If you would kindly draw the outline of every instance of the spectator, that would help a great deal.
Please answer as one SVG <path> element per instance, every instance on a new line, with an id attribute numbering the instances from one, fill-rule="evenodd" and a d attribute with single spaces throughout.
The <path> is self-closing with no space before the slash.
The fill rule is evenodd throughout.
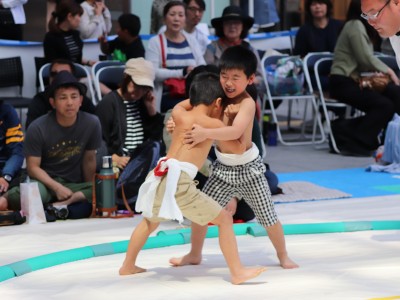
<path id="1" fill-rule="evenodd" d="M 173 0 L 153 0 L 152 3 L 151 13 L 151 17 L 150 34 L 156 34 L 158 33 L 160 29 L 164 24 L 163 10 L 166 4 Z"/>
<path id="2" fill-rule="evenodd" d="M 26 22 L 26 19 L 24 10 L 23 5 L 27 3 L 28 0 L 2 0 L 0 3 L 0 39 L 17 40 L 23 40 L 23 26 Z"/>
<path id="3" fill-rule="evenodd" d="M 332 132 L 339 150 L 345 155 L 368 156 L 379 146 L 378 136 L 392 118 L 395 112 L 400 113 L 400 93 L 399 80 L 394 71 L 374 56 L 373 45 L 377 34 L 372 27 L 368 25 L 366 20 L 361 17 L 361 0 L 352 0 L 349 6 L 346 23 L 338 39 L 334 52 L 334 58 L 329 82 L 330 88 L 330 96 L 363 112 L 362 116 L 346 120 L 337 119 L 332 124 Z M 374 71 L 390 75 L 391 81 L 382 92 L 377 91 L 367 88 L 360 88 L 358 81 L 361 72 Z"/>
<path id="4" fill-rule="evenodd" d="M 310 52 L 325 52 L 323 51 L 333 52 L 339 35 L 343 25 L 341 21 L 331 18 L 333 8 L 331 0 L 307 0 L 305 7 L 305 24 L 300 27 L 296 35 L 295 43 L 295 47 L 293 51 L 294 54 L 303 57 Z"/>
<path id="5" fill-rule="evenodd" d="M 86 60 L 82 59 L 83 42 L 80 37 L 78 29 L 80 22 L 81 15 L 83 14 L 83 10 L 81 6 L 72 0 L 62 0 L 57 4 L 56 9 L 52 14 L 49 23 L 49 32 L 46 33 L 43 44 L 44 49 L 45 59 L 49 62 L 59 58 L 71 60 L 72 62 L 87 65 L 93 65 L 94 61 Z"/>
<path id="6" fill-rule="evenodd" d="M 92 183 L 96 167 L 96 149 L 100 146 L 101 134 L 101 129 L 99 121 L 95 116 L 79 111 L 86 88 L 82 83 L 78 82 L 70 72 L 61 71 L 54 79 L 50 88 L 50 103 L 54 107 L 54 111 L 35 120 L 30 126 L 27 132 L 24 149 L 26 158 L 28 175 L 33 179 L 38 181 L 41 198 L 45 206 L 50 205 L 57 207 L 67 206 L 69 213 L 69 218 L 78 218 L 89 217 L 91 213 Z M 20 198 L 19 187 L 15 187 L 3 196 L 7 200 L 9 210 L 20 210 Z"/>
<path id="7" fill-rule="evenodd" d="M 203 23 L 200 23 L 204 13 L 206 6 L 204 0 L 182 0 L 186 5 L 186 23 L 184 28 L 185 32 L 192 36 L 198 43 L 200 47 L 203 54 L 205 53 L 207 46 L 210 42 L 209 37 L 208 39 L 209 32 L 207 24 Z M 164 24 L 160 29 L 159 34 L 165 31 L 166 27 Z"/>
<path id="8" fill-rule="evenodd" d="M 232 5 L 224 8 L 222 15 L 222 17 L 212 19 L 211 23 L 215 30 L 215 35 L 219 38 L 216 40 L 211 42 L 208 46 L 204 57 L 207 64 L 213 64 L 218 65 L 221 55 L 229 46 L 240 45 L 251 50 L 256 55 L 258 62 L 255 83 L 259 93 L 264 93 L 266 89 L 263 83 L 262 74 L 262 69 L 258 52 L 248 42 L 244 40 L 247 36 L 249 30 L 252 26 L 254 22 L 253 18 L 248 16 L 243 13 L 240 7 Z"/>
<path id="9" fill-rule="evenodd" d="M 19 177 L 24 158 L 23 153 L 23 143 L 24 137 L 19 119 L 16 111 L 11 105 L 3 103 L 0 99 L 0 168 L 1 172 L 0 181 L 0 210 L 7 210 L 7 200 L 1 196 L 11 188 L 19 184 Z"/>
<path id="10" fill-rule="evenodd" d="M 362 6 L 363 16 L 367 21 L 374 29 L 379 31 L 379 35 L 384 38 L 389 38 L 391 46 L 382 47 L 382 52 L 386 52 L 383 50 L 388 50 L 391 54 L 396 56 L 397 61 L 400 67 L 400 34 L 399 36 L 400 20 L 399 16 L 400 14 L 400 7 L 398 1 L 383 1 L 361 0 Z"/>
<path id="11" fill-rule="evenodd" d="M 28 128 L 32 121 L 43 115 L 44 115 L 53 110 L 53 108 L 49 100 L 49 90 L 47 87 L 46 90 L 38 93 L 33 98 L 29 105 L 27 115 L 26 124 L 26 128 Z M 56 59 L 51 63 L 50 68 L 49 84 L 51 85 L 55 77 L 59 72 L 63 71 L 67 71 L 73 74 L 75 73 L 75 66 L 71 61 L 63 59 Z M 85 95 L 83 95 L 83 101 L 80 110 L 86 112 L 94 114 L 95 109 L 93 102 Z"/>
<path id="12" fill-rule="evenodd" d="M 101 36 L 105 36 L 110 33 L 112 27 L 111 18 L 111 14 L 104 2 L 104 0 L 87 0 L 81 3 L 81 7 L 83 8 L 83 13 L 81 17 L 79 28 L 80 34 L 81 39 L 97 39 Z"/>
<path id="13" fill-rule="evenodd" d="M 129 59 L 125 67 L 125 75 L 120 88 L 107 94 L 100 102 L 96 108 L 96 113 L 100 120 L 102 127 L 102 133 L 104 142 L 107 149 L 105 155 L 112 155 L 113 162 L 118 168 L 122 169 L 127 165 L 134 150 L 149 138 L 161 141 L 163 125 L 163 120 L 161 115 L 156 111 L 155 104 L 155 98 L 152 91 L 154 84 L 154 69 L 152 64 L 142 58 Z"/>
<path id="14" fill-rule="evenodd" d="M 165 112 L 184 98 L 174 98 L 169 95 L 169 91 L 163 88 L 163 81 L 169 78 L 183 78 L 189 74 L 193 68 L 199 65 L 205 64 L 200 48 L 196 40 L 187 34 L 183 29 L 186 19 L 185 14 L 186 12 L 184 3 L 180 1 L 171 1 L 165 5 L 163 13 L 166 26 L 166 31 L 159 35 L 152 37 L 149 41 L 146 53 L 146 59 L 152 62 L 156 70 L 155 81 L 155 88 L 157 103 L 161 112 Z M 166 67 L 163 67 L 163 60 L 165 60 Z M 163 58 L 161 53 L 165 53 Z"/>
<path id="15" fill-rule="evenodd" d="M 276 0 L 255 0 L 254 3 L 254 9 L 253 13 L 255 21 L 255 26 L 259 32 L 268 32 L 273 31 L 278 29 L 278 25 L 280 22 L 280 18 L 279 18 L 276 6 Z M 240 6 L 245 14 L 248 15 L 249 4 L 249 0 L 240 0 Z"/>
<path id="16" fill-rule="evenodd" d="M 195 39 L 196 39 L 200 47 L 201 51 L 204 55 L 208 44 L 210 44 L 210 40 L 208 38 L 208 27 L 204 30 L 200 23 L 202 19 L 206 6 L 204 0 L 182 0 L 186 5 L 186 24 L 184 30 Z"/>
<path id="17" fill-rule="evenodd" d="M 99 37 L 99 40 L 102 52 L 107 55 L 112 55 L 112 60 L 118 60 L 124 62 L 132 58 L 145 57 L 145 50 L 141 39 L 139 35 L 141 27 L 140 17 L 132 14 L 122 14 L 118 19 L 117 37 L 113 41 L 108 42 L 106 36 L 103 35 Z"/>

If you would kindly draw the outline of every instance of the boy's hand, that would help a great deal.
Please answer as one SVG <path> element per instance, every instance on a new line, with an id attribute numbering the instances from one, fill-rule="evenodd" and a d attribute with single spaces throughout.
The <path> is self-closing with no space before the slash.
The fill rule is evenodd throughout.
<path id="1" fill-rule="evenodd" d="M 230 120 L 234 119 L 239 111 L 240 105 L 238 104 L 231 104 L 227 106 L 224 111 L 225 116 L 229 118 Z"/>
<path id="2" fill-rule="evenodd" d="M 166 128 L 166 131 L 170 134 L 172 134 L 175 128 L 175 123 L 172 117 L 170 117 L 165 124 Z"/>
<path id="3" fill-rule="evenodd" d="M 191 131 L 186 132 L 185 134 L 183 143 L 186 144 L 190 144 L 190 147 L 187 149 L 190 149 L 207 139 L 207 134 L 206 136 L 207 129 L 204 128 L 199 125 L 195 124 L 194 124 Z"/>

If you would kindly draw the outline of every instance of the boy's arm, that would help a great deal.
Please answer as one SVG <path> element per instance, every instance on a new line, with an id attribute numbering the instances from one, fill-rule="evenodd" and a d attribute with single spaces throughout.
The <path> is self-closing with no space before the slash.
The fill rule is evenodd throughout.
<path id="1" fill-rule="evenodd" d="M 250 98 L 246 98 L 241 102 L 239 111 L 233 121 L 231 126 L 226 126 L 219 128 L 210 129 L 208 128 L 204 128 L 197 124 L 194 124 L 192 131 L 186 133 L 184 140 L 185 144 L 191 144 L 191 148 L 192 147 L 201 142 L 207 139 L 211 139 L 225 141 L 235 140 L 240 138 L 242 136 L 246 129 L 253 120 L 255 113 L 255 104 L 254 100 Z"/>
<path id="2" fill-rule="evenodd" d="M 190 104 L 190 100 L 188 99 L 186 100 L 184 100 L 175 105 L 171 114 L 170 118 L 165 122 L 166 131 L 171 135 L 174 130 L 175 126 L 175 122 L 174 121 L 173 116 L 180 113 L 181 112 L 187 111 L 192 109 L 192 107 Z"/>

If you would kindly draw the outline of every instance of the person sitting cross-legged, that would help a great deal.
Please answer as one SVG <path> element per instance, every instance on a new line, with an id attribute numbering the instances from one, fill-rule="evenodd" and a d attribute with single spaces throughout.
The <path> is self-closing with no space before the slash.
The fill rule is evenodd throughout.
<path id="1" fill-rule="evenodd" d="M 51 206 L 55 208 L 67 207 L 69 214 L 68 218 L 80 218 L 89 217 L 91 213 L 92 183 L 96 167 L 96 149 L 100 146 L 101 136 L 101 127 L 98 117 L 78 110 L 82 104 L 82 98 L 86 91 L 86 87 L 81 83 L 69 72 L 61 71 L 54 79 L 50 88 L 50 103 L 55 110 L 33 121 L 26 133 L 24 149 L 26 158 L 28 176 L 38 182 L 42 202 L 46 207 Z M 15 187 L 2 196 L 7 200 L 8 209 L 15 210 L 20 210 L 20 192 L 19 187 Z"/>

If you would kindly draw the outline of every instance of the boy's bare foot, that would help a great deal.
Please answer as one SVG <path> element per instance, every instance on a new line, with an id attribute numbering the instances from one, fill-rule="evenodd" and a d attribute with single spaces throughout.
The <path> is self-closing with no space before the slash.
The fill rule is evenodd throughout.
<path id="1" fill-rule="evenodd" d="M 231 283 L 235 285 L 238 285 L 243 283 L 249 280 L 258 276 L 263 272 L 266 271 L 266 267 L 259 267 L 255 268 L 246 268 L 238 275 L 232 275 L 231 279 Z"/>
<path id="2" fill-rule="evenodd" d="M 123 265 L 119 270 L 119 275 L 132 275 L 134 274 L 146 272 L 146 269 L 141 268 L 135 265 L 132 267 L 133 266 L 128 267 Z"/>
<path id="3" fill-rule="evenodd" d="M 189 265 L 198 265 L 201 263 L 202 257 L 200 256 L 195 256 L 190 254 L 184 255 L 186 256 L 175 258 L 171 258 L 169 261 L 171 265 L 175 267 Z"/>
<path id="4" fill-rule="evenodd" d="M 289 258 L 287 254 L 283 254 L 285 255 L 278 256 L 280 263 L 281 267 L 285 269 L 290 269 L 299 268 L 299 265 L 297 264 Z"/>

